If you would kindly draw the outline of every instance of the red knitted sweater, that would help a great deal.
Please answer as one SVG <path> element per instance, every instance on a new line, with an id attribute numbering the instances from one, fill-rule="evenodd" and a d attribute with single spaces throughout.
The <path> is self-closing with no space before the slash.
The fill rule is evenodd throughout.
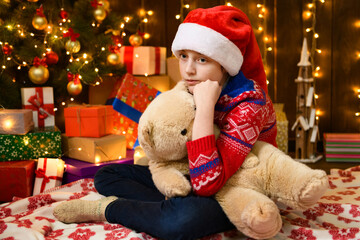
<path id="1" fill-rule="evenodd" d="M 216 141 L 214 135 L 207 136 L 187 143 L 189 162 L 191 183 L 195 193 L 202 196 L 210 196 L 219 191 L 226 182 L 240 167 L 256 141 L 259 140 L 268 142 L 276 146 L 276 117 L 272 102 L 263 89 L 253 81 L 245 78 L 241 72 L 238 75 L 230 79 L 225 88 L 221 93 L 220 98 L 215 107 L 215 123 L 220 129 L 220 134 Z"/>

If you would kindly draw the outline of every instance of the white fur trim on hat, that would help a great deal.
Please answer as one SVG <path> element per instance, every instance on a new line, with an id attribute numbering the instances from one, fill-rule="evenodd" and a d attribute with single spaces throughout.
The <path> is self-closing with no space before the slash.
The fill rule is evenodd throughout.
<path id="1" fill-rule="evenodd" d="M 172 44 L 172 51 L 177 58 L 179 58 L 179 51 L 184 50 L 192 50 L 200 53 L 218 62 L 231 76 L 235 76 L 239 71 L 243 62 L 243 56 L 239 48 L 230 40 L 218 32 L 210 28 L 194 23 L 181 23 L 179 28 Z"/>

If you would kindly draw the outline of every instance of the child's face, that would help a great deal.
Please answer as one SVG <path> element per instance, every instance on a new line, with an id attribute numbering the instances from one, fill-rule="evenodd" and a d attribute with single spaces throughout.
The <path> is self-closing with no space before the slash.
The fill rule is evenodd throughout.
<path id="1" fill-rule="evenodd" d="M 222 86 L 227 78 L 227 74 L 225 70 L 221 66 L 219 63 L 206 56 L 194 51 L 190 50 L 182 50 L 180 53 L 179 63 L 180 71 L 182 78 L 188 86 L 190 93 L 193 93 L 194 86 L 200 82 L 208 80 L 216 81 Z"/>

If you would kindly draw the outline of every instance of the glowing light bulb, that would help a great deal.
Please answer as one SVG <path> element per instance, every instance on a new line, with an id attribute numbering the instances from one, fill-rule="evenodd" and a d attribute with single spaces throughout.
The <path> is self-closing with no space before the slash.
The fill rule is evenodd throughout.
<path id="1" fill-rule="evenodd" d="M 8 119 L 4 121 L 4 128 L 8 130 L 12 128 L 14 124 L 12 120 Z"/>
<path id="2" fill-rule="evenodd" d="M 150 34 L 149 33 L 145 33 L 144 35 L 144 39 L 149 39 L 150 38 Z"/>
<path id="3" fill-rule="evenodd" d="M 177 19 L 180 19 L 180 14 L 178 14 L 174 17 Z"/>

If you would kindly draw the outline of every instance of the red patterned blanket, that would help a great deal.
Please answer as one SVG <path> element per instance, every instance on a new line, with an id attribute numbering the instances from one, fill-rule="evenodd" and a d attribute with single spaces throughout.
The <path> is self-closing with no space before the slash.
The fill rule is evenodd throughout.
<path id="1" fill-rule="evenodd" d="M 156 239 L 144 233 L 140 233 L 127 228 L 119 224 L 111 224 L 106 222 L 78 224 L 65 224 L 58 221 L 52 214 L 54 206 L 62 201 L 81 198 L 88 200 L 94 200 L 104 197 L 96 192 L 92 179 L 83 179 L 48 191 L 42 194 L 22 199 L 15 199 L 11 202 L 0 204 L 0 239 L 8 240 L 13 239 L 27 240 L 38 239 L 79 239 L 83 240 L 97 239 L 112 240 L 117 239 L 140 240 Z M 285 206 L 279 206 L 283 220 L 283 228 L 273 239 L 332 239 L 337 240 L 360 239 L 360 166 L 344 170 L 332 169 L 329 178 L 331 188 L 325 194 L 316 205 L 305 211 L 295 211 Z M 212 235 L 201 240 L 249 239 L 239 233 L 234 231 Z"/>

